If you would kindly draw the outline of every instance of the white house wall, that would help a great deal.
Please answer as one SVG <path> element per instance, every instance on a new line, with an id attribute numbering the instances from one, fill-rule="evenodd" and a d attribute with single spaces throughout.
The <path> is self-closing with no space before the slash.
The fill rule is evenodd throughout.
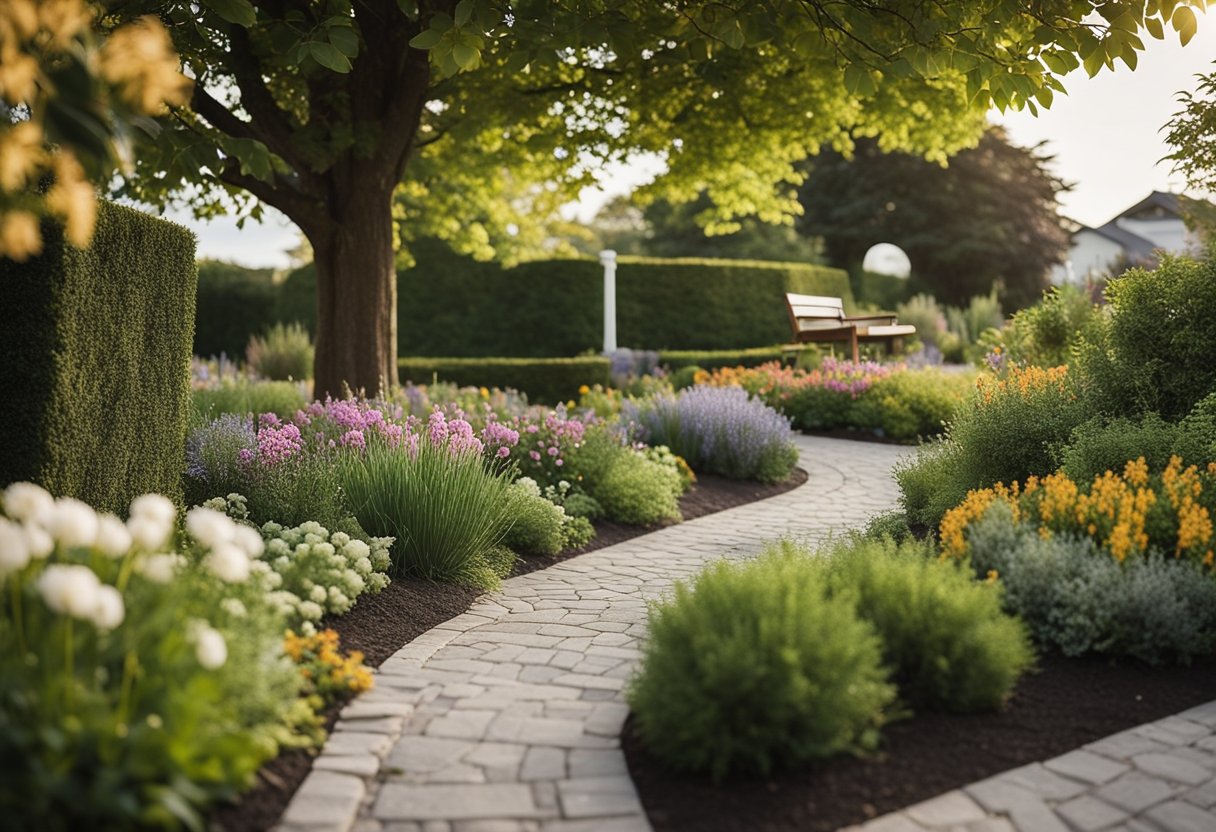
<path id="1" fill-rule="evenodd" d="M 1159 248 L 1172 253 L 1182 253 L 1192 249 L 1193 243 L 1184 223 L 1178 219 L 1135 220 L 1126 218 L 1116 219 L 1116 224 L 1126 230 L 1152 242 L 1155 248 Z"/>
<path id="2" fill-rule="evenodd" d="M 1089 276 L 1103 274 L 1118 260 L 1123 251 L 1122 247 L 1110 239 L 1088 230 L 1082 230 L 1073 235 L 1069 258 L 1071 269 L 1071 280 L 1081 281 Z M 1057 282 L 1064 282 L 1066 272 L 1062 269 L 1057 269 L 1054 276 Z"/>

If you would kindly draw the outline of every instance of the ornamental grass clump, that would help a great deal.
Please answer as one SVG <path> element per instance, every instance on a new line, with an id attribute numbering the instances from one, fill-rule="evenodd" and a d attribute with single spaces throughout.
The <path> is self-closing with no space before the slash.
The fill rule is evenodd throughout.
<path id="1" fill-rule="evenodd" d="M 718 781 L 729 774 L 767 773 L 781 766 L 810 762 L 839 754 L 873 749 L 896 693 L 882 665 L 882 644 L 873 626 L 859 618 L 852 598 L 832 594 L 824 562 L 777 549 L 748 564 L 716 563 L 687 583 L 677 584 L 673 598 L 652 607 L 641 670 L 627 691 L 641 739 L 652 753 L 676 770 L 708 774 Z"/>
<path id="2" fill-rule="evenodd" d="M 259 767 L 282 747 L 314 743 L 319 722 L 300 694 L 301 678 L 281 647 L 285 623 L 253 564 L 264 544 L 257 532 L 209 509 L 192 509 L 185 518 L 185 536 L 178 535 L 176 510 L 169 498 L 145 494 L 131 503 L 126 523 L 68 497 L 55 500 L 38 486 L 20 482 L 4 490 L 0 529 L 0 790 L 7 826 L 34 829 L 202 828 L 205 807 L 250 786 Z"/>
<path id="3" fill-rule="evenodd" d="M 344 454 L 338 461 L 339 477 L 350 508 L 362 528 L 372 535 L 396 538 L 392 551 L 393 576 L 415 576 L 429 580 L 492 588 L 510 571 L 512 560 L 496 550 L 510 524 L 510 473 L 492 468 L 482 455 L 484 448 L 466 421 L 454 420 L 450 423 L 437 411 L 422 434 L 409 434 L 399 443 L 376 440 L 358 453 Z"/>
<path id="4" fill-rule="evenodd" d="M 622 418 L 637 425 L 644 440 L 650 445 L 665 445 L 688 462 L 694 470 L 735 479 L 752 479 L 764 482 L 778 482 L 787 479 L 799 459 L 788 419 L 740 388 L 699 386 L 683 391 L 678 395 L 660 395 L 637 402 L 628 402 L 622 412 Z"/>
<path id="5" fill-rule="evenodd" d="M 305 380 L 313 378 L 314 348 L 307 330 L 299 323 L 284 324 L 276 323 L 262 336 L 252 336 L 246 350 L 246 357 L 251 369 L 261 377 L 272 380 Z"/>

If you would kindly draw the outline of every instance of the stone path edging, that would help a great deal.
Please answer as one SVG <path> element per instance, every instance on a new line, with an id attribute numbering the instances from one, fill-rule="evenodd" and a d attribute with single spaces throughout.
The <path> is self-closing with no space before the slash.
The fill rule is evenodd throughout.
<path id="1" fill-rule="evenodd" d="M 1109 736 L 1053 759 L 1017 768 L 844 831 L 855 832 L 1093 832 L 1100 830 L 1126 830 L 1130 832 L 1213 832 L 1216 828 L 1216 700 L 1172 716 Z"/>
<path id="2" fill-rule="evenodd" d="M 646 604 L 714 559 L 754 557 L 765 541 L 786 537 L 814 540 L 863 524 L 870 516 L 893 507 L 898 493 L 889 471 L 907 448 L 803 436 L 796 438 L 809 481 L 788 493 L 650 533 L 504 582 L 502 589 L 478 600 L 467 612 L 440 625 L 403 647 L 378 669 L 375 688 L 347 705 L 322 753 L 282 817 L 279 832 L 568 832 L 646 832 L 650 830 L 620 750 L 619 734 L 628 712 L 622 691 L 640 656 L 638 641 L 645 633 Z"/>

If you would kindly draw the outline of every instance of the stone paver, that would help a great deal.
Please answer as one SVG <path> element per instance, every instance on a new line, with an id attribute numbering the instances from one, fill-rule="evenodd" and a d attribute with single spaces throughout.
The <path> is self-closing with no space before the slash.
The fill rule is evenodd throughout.
<path id="1" fill-rule="evenodd" d="M 767 541 L 783 537 L 816 542 L 894 507 L 898 494 L 890 469 L 909 449 L 885 445 L 800 436 L 796 439 L 809 480 L 804 485 L 779 496 L 659 530 L 505 582 L 500 591 L 483 596 L 466 612 L 413 640 L 379 667 L 375 689 L 346 706 L 341 723 L 284 816 L 280 832 L 333 830 L 365 832 L 644 832 L 650 830 L 620 750 L 619 733 L 628 712 L 622 692 L 641 654 L 648 604 L 713 560 L 753 558 Z M 962 793 L 924 811 L 956 822 L 988 823 L 984 811 Z M 359 776 L 374 762 L 379 769 L 374 776 Z M 999 824 L 975 828 L 1002 832 Z"/>

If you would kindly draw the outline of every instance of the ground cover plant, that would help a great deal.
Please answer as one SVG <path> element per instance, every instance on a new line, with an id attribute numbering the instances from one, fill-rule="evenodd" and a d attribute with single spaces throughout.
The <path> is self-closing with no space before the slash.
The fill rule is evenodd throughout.
<path id="1" fill-rule="evenodd" d="M 143 495 L 131 503 L 127 522 L 68 497 L 56 500 L 36 485 L 17 483 L 4 490 L 0 532 L 0 758 L 6 784 L 4 812 L 18 826 L 49 829 L 201 826 L 201 813 L 208 805 L 250 786 L 258 767 L 284 747 L 315 745 L 324 737 L 300 670 L 284 649 L 284 628 L 301 623 L 275 601 L 269 567 L 254 568 L 265 547 L 261 534 L 214 510 L 190 510 L 180 532 L 173 502 L 160 495 Z M 357 676 L 358 661 L 346 656 L 347 667 Z"/>

